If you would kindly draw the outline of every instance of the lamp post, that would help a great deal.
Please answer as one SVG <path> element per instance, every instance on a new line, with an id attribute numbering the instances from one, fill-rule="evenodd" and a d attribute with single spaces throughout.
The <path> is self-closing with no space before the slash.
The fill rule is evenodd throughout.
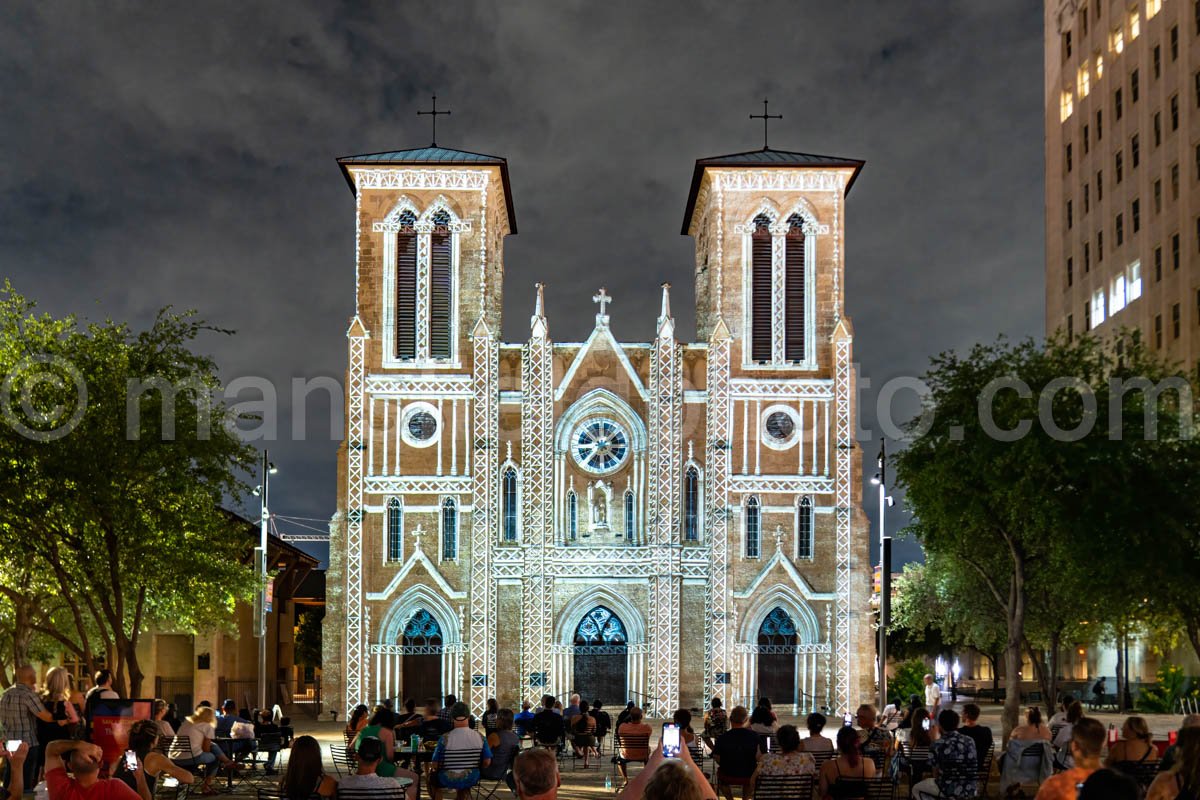
<path id="1" fill-rule="evenodd" d="M 882 441 L 877 461 L 878 471 L 870 481 L 878 487 L 880 548 L 880 587 L 878 641 L 879 702 L 878 707 L 881 711 L 886 707 L 888 680 L 886 671 L 887 657 L 887 633 L 890 622 L 890 599 L 891 537 L 887 535 L 885 525 L 886 508 L 893 504 L 893 498 L 887 494 L 886 483 L 886 442 Z"/>
<path id="2" fill-rule="evenodd" d="M 269 510 L 268 502 L 269 484 L 269 477 L 278 471 L 274 464 L 268 460 L 268 451 L 264 449 L 262 460 L 261 484 L 252 492 L 260 497 L 261 502 L 260 525 L 260 542 L 255 551 L 255 566 L 260 585 L 255 604 L 254 632 L 258 640 L 258 706 L 260 710 L 266 706 L 267 696 L 267 592 L 267 565 Z"/>

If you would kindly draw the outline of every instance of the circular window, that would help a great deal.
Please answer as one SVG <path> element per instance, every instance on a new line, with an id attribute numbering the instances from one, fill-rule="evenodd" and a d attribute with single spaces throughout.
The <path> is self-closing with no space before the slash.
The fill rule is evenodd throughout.
<path id="1" fill-rule="evenodd" d="M 784 449 L 791 446 L 797 438 L 799 421 L 796 410 L 786 406 L 772 406 L 764 411 L 762 418 L 762 441 L 767 446 L 776 449 Z"/>
<path id="2" fill-rule="evenodd" d="M 416 447 L 426 447 L 435 443 L 439 432 L 439 425 L 436 410 L 426 404 L 413 404 L 405 413 L 402 425 L 401 434 L 406 443 Z"/>
<path id="3" fill-rule="evenodd" d="M 612 472 L 624 463 L 629 451 L 628 438 L 623 428 L 612 419 L 595 419 L 583 423 L 578 427 L 573 438 L 572 451 L 574 459 L 579 466 L 588 471 L 597 474 Z"/>

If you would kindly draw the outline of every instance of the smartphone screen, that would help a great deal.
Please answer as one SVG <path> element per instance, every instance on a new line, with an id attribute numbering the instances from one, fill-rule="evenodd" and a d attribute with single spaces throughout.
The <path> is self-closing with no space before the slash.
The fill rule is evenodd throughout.
<path id="1" fill-rule="evenodd" d="M 844 716 L 844 726 L 848 727 L 852 726 L 853 722 L 853 717 L 848 711 Z"/>
<path id="2" fill-rule="evenodd" d="M 927 717 L 926 719 L 922 720 L 922 727 L 924 731 L 929 731 L 931 727 L 930 721 Z"/>
<path id="3" fill-rule="evenodd" d="M 6 749 L 9 753 L 13 753 L 17 751 L 21 744 L 21 740 L 6 740 Z"/>
<path id="4" fill-rule="evenodd" d="M 662 750 L 664 758 L 678 758 L 680 754 L 680 730 L 678 726 L 672 723 L 664 723 L 662 734 Z"/>
<path id="5" fill-rule="evenodd" d="M 138 765 L 136 753 L 131 750 L 126 750 L 124 755 L 126 768 L 129 770 L 136 770 Z"/>
<path id="6" fill-rule="evenodd" d="M 770 736 L 767 736 L 765 740 L 766 748 L 767 752 L 771 752 L 772 740 Z"/>

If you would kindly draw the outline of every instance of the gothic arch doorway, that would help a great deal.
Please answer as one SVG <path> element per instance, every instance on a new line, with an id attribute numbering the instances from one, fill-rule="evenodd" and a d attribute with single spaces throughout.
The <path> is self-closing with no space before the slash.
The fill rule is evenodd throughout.
<path id="1" fill-rule="evenodd" d="M 628 637 L 624 624 L 614 612 L 601 604 L 584 614 L 574 633 L 573 660 L 573 689 L 589 700 L 598 698 L 609 704 L 622 705 L 627 698 L 628 686 Z"/>
<path id="2" fill-rule="evenodd" d="M 790 705 L 798 702 L 796 677 L 799 637 L 794 620 L 782 607 L 776 606 L 766 616 L 760 626 L 757 641 L 757 695 L 759 699 L 767 697 L 776 705 Z"/>
<path id="3" fill-rule="evenodd" d="M 418 608 L 408 620 L 398 643 L 402 646 L 402 688 L 405 696 L 416 700 L 419 705 L 429 698 L 442 696 L 442 669 L 443 639 L 441 627 L 436 619 L 424 608 Z"/>

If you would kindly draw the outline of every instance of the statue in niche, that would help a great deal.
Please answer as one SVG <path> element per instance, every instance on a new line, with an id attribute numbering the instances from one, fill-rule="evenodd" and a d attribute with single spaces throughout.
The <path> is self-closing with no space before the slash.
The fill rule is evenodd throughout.
<path id="1" fill-rule="evenodd" d="M 591 530 L 600 531 L 609 529 L 609 505 L 611 501 L 612 489 L 611 484 L 601 480 L 588 484 L 588 499 L 591 512 Z"/>

